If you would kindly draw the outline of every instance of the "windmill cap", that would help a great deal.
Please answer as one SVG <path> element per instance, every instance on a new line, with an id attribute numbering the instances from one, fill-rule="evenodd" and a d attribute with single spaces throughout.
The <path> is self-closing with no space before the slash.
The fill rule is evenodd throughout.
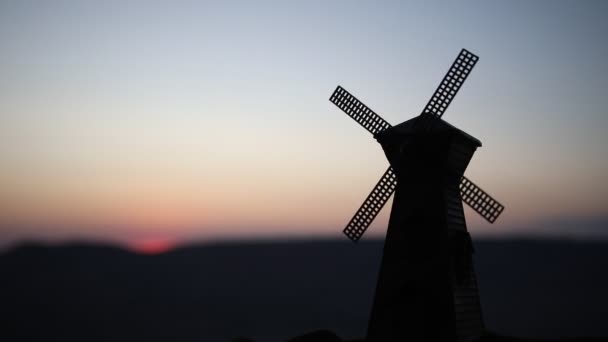
<path id="1" fill-rule="evenodd" d="M 419 116 L 413 118 L 387 129 L 375 135 L 376 139 L 381 139 L 385 136 L 394 134 L 399 135 L 413 135 L 418 133 L 415 126 L 418 120 L 435 120 L 432 131 L 436 133 L 443 132 L 454 132 L 461 135 L 477 147 L 483 146 L 482 145 L 481 141 L 469 134 L 463 131 L 440 118 L 430 118 L 432 114 L 424 113 Z"/>

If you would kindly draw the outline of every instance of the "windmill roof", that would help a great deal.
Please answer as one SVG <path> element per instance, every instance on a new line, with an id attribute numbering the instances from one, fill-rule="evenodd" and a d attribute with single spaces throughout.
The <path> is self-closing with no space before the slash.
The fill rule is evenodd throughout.
<path id="1" fill-rule="evenodd" d="M 469 139 L 477 145 L 482 147 L 482 144 L 480 140 L 454 126 L 440 118 L 438 118 L 433 130 L 440 131 L 456 131 L 460 133 Z M 414 134 L 414 126 L 418 119 L 419 121 L 420 115 L 415 117 L 397 125 L 392 128 L 400 133 L 404 133 L 406 134 L 410 133 Z M 422 115 L 427 115 L 426 113 Z"/>

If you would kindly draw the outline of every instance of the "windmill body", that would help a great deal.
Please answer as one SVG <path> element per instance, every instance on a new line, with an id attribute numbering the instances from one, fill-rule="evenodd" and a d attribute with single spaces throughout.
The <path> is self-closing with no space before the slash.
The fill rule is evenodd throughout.
<path id="1" fill-rule="evenodd" d="M 477 339 L 484 330 L 477 285 L 472 265 L 472 243 L 467 231 L 463 207 L 463 202 L 493 224 L 505 207 L 463 175 L 476 149 L 481 146 L 480 141 L 442 120 L 442 116 L 477 62 L 477 56 L 463 48 L 420 115 L 394 127 L 339 85 L 329 99 L 373 135 L 382 146 L 390 166 L 344 229 L 345 235 L 355 242 L 359 240 L 391 196 L 395 192 L 377 285 L 368 327 L 367 341 L 471 341 Z"/>
<path id="2" fill-rule="evenodd" d="M 368 341 L 390 341 L 405 340 L 428 341 L 455 341 L 479 336 L 483 328 L 476 285 L 472 269 L 470 241 L 467 233 L 459 187 L 462 176 L 475 150 L 481 143 L 474 138 L 439 119 L 431 133 L 419 135 L 415 124 L 424 117 L 418 117 L 378 133 L 376 137 L 381 144 L 397 178 L 397 183 L 368 331 Z"/>

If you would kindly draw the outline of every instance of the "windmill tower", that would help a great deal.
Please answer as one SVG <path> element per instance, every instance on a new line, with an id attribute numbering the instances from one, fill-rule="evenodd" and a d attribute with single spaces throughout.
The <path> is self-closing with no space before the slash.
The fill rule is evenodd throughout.
<path id="1" fill-rule="evenodd" d="M 339 85 L 329 100 L 373 134 L 382 147 L 390 166 L 343 231 L 354 242 L 359 240 L 391 195 L 395 193 L 367 335 L 367 341 L 471 341 L 481 336 L 484 328 L 476 280 L 472 262 L 473 247 L 466 226 L 462 202 L 466 203 L 492 224 L 505 208 L 463 175 L 476 149 L 482 145 L 480 141 L 442 120 L 441 117 L 478 60 L 477 56 L 463 48 L 421 114 L 396 126 L 391 125 L 345 90 Z"/>

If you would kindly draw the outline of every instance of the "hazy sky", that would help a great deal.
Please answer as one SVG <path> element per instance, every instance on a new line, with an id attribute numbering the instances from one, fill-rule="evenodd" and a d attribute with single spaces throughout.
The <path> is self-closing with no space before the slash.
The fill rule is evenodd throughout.
<path id="1" fill-rule="evenodd" d="M 491 226 L 470 210 L 465 213 L 473 234 L 602 234 L 608 226 L 608 134 L 608 43 L 608 1 L 353 2 L 305 1 L 248 2 L 22 1 L 1 1 L 0 10 L 0 245 L 26 240 L 98 239 L 128 243 L 161 240 L 181 241 L 238 237 L 340 235 L 342 229 L 389 164 L 373 137 L 327 100 L 338 84 L 343 86 L 394 125 L 419 114 L 461 48 L 468 48 L 481 59 L 443 118 L 482 140 L 466 174 L 507 206 L 505 213 Z M 383 235 L 389 211 L 387 207 L 369 232 Z"/>

